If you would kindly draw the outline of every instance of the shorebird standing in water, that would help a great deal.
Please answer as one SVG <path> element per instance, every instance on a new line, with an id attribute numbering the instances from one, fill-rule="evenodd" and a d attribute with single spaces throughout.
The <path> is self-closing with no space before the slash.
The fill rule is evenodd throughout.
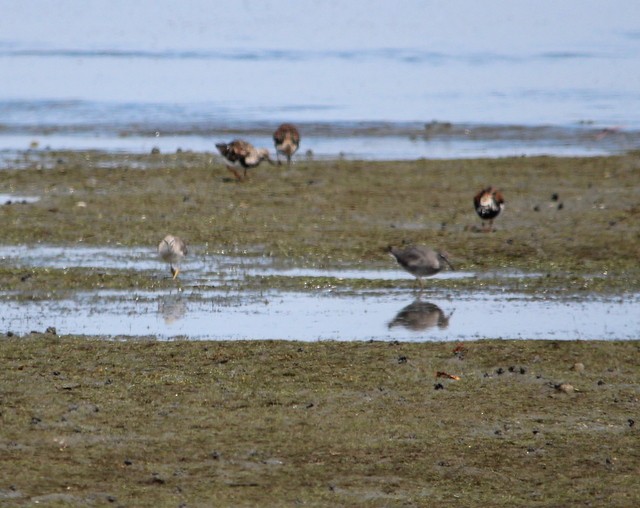
<path id="1" fill-rule="evenodd" d="M 475 195 L 473 201 L 476 212 L 483 222 L 483 231 L 488 232 L 493 231 L 493 221 L 500 213 L 504 207 L 504 199 L 502 194 L 500 191 L 490 186 L 484 189 L 483 189 Z M 488 229 L 485 224 L 485 220 L 489 222 Z"/>
<path id="2" fill-rule="evenodd" d="M 389 246 L 388 251 L 405 270 L 416 277 L 419 283 L 421 289 L 423 289 L 423 284 L 422 277 L 426 277 L 434 275 L 441 271 L 447 264 L 453 270 L 455 269 L 450 262 L 446 253 L 429 248 L 425 246 L 411 246 L 404 248 L 400 248 Z"/>
<path id="3" fill-rule="evenodd" d="M 268 161 L 270 164 L 274 164 L 266 148 L 256 148 L 249 143 L 243 140 L 235 140 L 228 143 L 219 143 L 215 145 L 226 161 L 228 170 L 233 173 L 238 181 L 244 181 L 247 177 L 247 170 L 257 166 L 264 160 Z M 244 170 L 242 177 L 236 168 L 241 168 Z"/>
<path id="4" fill-rule="evenodd" d="M 158 252 L 161 258 L 164 262 L 169 263 L 172 276 L 175 280 L 180 271 L 179 264 L 181 260 L 188 252 L 185 242 L 177 236 L 168 235 L 158 244 Z"/>
<path id="5" fill-rule="evenodd" d="M 281 164 L 279 158 L 279 154 L 283 154 L 287 159 L 287 163 L 290 167 L 292 155 L 298 150 L 300 143 L 300 135 L 298 130 L 294 125 L 287 123 L 282 123 L 273 134 L 273 138 L 276 151 L 276 156 L 279 164 Z"/>

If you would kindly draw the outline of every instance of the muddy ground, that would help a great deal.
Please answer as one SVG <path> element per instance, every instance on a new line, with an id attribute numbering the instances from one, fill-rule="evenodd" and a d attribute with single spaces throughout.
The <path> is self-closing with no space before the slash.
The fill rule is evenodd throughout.
<path id="1" fill-rule="evenodd" d="M 152 339 L 111 342 L 92 338 L 35 336 L 2 339 L 0 471 L 0 503 L 4 506 L 108 506 L 435 506 L 636 506 L 639 500 L 640 342 L 477 341 L 455 354 L 455 344 L 361 343 L 335 342 L 157 342 Z M 458 381 L 434 376 L 440 371 L 461 377 Z"/>
<path id="2" fill-rule="evenodd" d="M 102 337 L 60 337 L 52 333 L 34 333 L 23 337 L 5 336 L 0 342 L 0 503 L 9 506 L 271 506 L 310 505 L 431 506 L 436 502 L 457 506 L 634 506 L 640 502 L 638 434 L 640 383 L 639 341 L 474 341 L 454 353 L 455 344 L 251 342 L 158 342 L 151 337 L 112 341 Z M 144 155 L 34 151 L 17 155 L 2 174 L 0 193 L 16 196 L 0 207 L 4 245 L 21 244 L 154 246 L 169 231 L 208 252 L 270 256 L 291 266 L 389 267 L 386 245 L 412 241 L 446 249 L 459 269 L 480 271 L 498 268 L 544 273 L 526 290 L 588 299 L 591 295 L 637 293 L 640 287 L 640 197 L 640 155 L 598 158 L 516 158 L 488 160 L 385 162 L 343 161 L 298 161 L 292 168 L 260 166 L 246 183 L 237 183 L 213 154 Z M 17 268 L 4 262 L 0 266 L 0 286 L 14 299 L 63 290 L 164 287 L 175 282 L 130 270 Z M 493 233 L 482 233 L 470 202 L 474 193 L 488 183 L 502 188 L 508 204 Z M 434 376 L 439 370 L 461 377 L 458 381 Z M 281 284 L 276 277 L 246 284 Z M 39 201 L 23 203 L 18 196 L 36 196 Z"/>

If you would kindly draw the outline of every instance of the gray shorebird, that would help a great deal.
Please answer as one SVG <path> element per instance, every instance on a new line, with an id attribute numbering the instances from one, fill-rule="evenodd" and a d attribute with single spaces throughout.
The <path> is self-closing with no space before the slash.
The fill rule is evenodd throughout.
<path id="1" fill-rule="evenodd" d="M 282 123 L 273 134 L 273 138 L 276 151 L 276 155 L 278 164 L 281 164 L 279 157 L 280 154 L 284 155 L 287 159 L 287 163 L 290 167 L 292 155 L 298 150 L 300 143 L 300 135 L 298 129 L 293 125 L 289 123 Z"/>
<path id="2" fill-rule="evenodd" d="M 434 275 L 441 271 L 447 264 L 452 271 L 454 268 L 450 262 L 448 256 L 445 252 L 437 251 L 425 246 L 411 246 L 404 248 L 400 248 L 389 246 L 388 251 L 405 270 L 416 277 L 422 290 L 423 284 L 422 278 Z"/>
<path id="3" fill-rule="evenodd" d="M 187 255 L 188 251 L 185 242 L 177 236 L 168 235 L 158 244 L 158 252 L 162 260 L 170 265 L 170 269 L 174 280 L 180 271 L 179 264 L 182 258 Z"/>
<path id="4" fill-rule="evenodd" d="M 247 177 L 247 169 L 257 167 L 264 159 L 271 164 L 274 164 L 266 148 L 256 148 L 245 140 L 235 140 L 228 143 L 217 143 L 216 147 L 224 158 L 227 164 L 227 169 L 232 172 L 238 181 L 244 181 Z M 244 168 L 242 177 L 236 168 Z"/>
<path id="5" fill-rule="evenodd" d="M 490 186 L 483 189 L 475 195 L 473 199 L 474 207 L 476 212 L 483 222 L 482 231 L 489 232 L 493 230 L 493 220 L 500 214 L 504 207 L 504 199 L 501 192 L 491 186 Z M 486 226 L 485 221 L 488 221 L 488 230 Z"/>

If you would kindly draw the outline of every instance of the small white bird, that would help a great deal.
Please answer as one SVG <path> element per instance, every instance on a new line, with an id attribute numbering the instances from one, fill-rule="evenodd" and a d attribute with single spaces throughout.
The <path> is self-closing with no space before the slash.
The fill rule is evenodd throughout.
<path id="1" fill-rule="evenodd" d="M 172 276 L 175 280 L 180 271 L 179 264 L 182 258 L 187 255 L 188 251 L 185 243 L 181 238 L 169 234 L 158 244 L 158 252 L 161 258 L 164 262 L 169 263 Z"/>

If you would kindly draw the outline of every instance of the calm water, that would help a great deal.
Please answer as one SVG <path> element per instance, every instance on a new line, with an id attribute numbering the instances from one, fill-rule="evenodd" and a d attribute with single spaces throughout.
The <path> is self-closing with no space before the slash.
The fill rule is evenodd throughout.
<path id="1" fill-rule="evenodd" d="M 283 340 L 389 340 L 422 341 L 474 340 L 486 338 L 557 340 L 614 340 L 639 339 L 640 319 L 636 311 L 640 302 L 640 295 L 610 298 L 593 298 L 588 301 L 542 300 L 512 293 L 498 294 L 480 292 L 469 294 L 430 292 L 417 301 L 411 291 L 389 291 L 365 295 L 341 294 L 321 290 L 317 294 L 282 292 L 247 293 L 187 290 L 183 293 L 162 291 L 154 292 L 111 292 L 79 293 L 60 300 L 13 301 L 0 294 L 0 330 L 23 334 L 55 327 L 59 334 L 74 334 L 124 336 L 152 336 L 166 339 L 176 337 L 200 340 L 262 339 Z"/>
<path id="2" fill-rule="evenodd" d="M 256 143 L 271 146 L 269 135 L 280 120 L 301 123 L 304 139 L 303 151 L 312 150 L 319 157 L 338 156 L 372 158 L 462 157 L 549 153 L 562 155 L 613 153 L 640 147 L 640 3 L 635 1 L 454 1 L 248 1 L 217 4 L 205 0 L 71 1 L 55 0 L 24 2 L 0 0 L 0 151 L 23 150 L 33 142 L 54 148 L 92 148 L 145 152 L 156 146 L 167 152 L 181 149 L 213 150 L 213 142 L 241 135 Z"/>

